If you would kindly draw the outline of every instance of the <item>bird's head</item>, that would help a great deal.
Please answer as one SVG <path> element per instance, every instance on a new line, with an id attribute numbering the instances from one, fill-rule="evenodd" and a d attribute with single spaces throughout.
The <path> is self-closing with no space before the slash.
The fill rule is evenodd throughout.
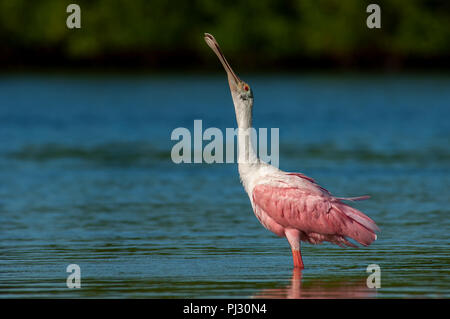
<path id="1" fill-rule="evenodd" d="M 243 81 L 235 74 L 230 65 L 226 59 L 219 46 L 216 40 L 211 34 L 205 33 L 205 41 L 208 45 L 215 53 L 219 59 L 223 66 L 227 74 L 229 84 L 233 99 L 236 103 L 236 99 L 243 104 L 251 107 L 253 100 L 253 94 L 251 89 L 249 85 Z"/>

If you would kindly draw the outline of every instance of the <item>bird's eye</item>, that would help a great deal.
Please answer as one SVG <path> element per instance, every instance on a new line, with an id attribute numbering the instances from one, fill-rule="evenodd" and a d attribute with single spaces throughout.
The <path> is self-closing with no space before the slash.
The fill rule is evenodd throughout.
<path id="1" fill-rule="evenodd" d="M 246 83 L 244 86 L 244 90 L 247 91 L 249 91 L 249 87 Z"/>

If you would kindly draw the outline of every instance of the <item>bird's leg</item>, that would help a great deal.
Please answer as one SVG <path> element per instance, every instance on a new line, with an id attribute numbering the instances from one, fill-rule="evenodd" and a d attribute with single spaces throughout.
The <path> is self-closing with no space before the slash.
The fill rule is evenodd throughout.
<path id="1" fill-rule="evenodd" d="M 304 269 L 304 265 L 302 260 L 301 253 L 300 249 L 296 250 L 297 249 L 292 249 L 293 260 L 294 264 L 294 268 L 299 269 Z"/>
<path id="2" fill-rule="evenodd" d="M 285 228 L 285 234 L 288 241 L 291 247 L 293 257 L 294 267 L 300 269 L 304 269 L 304 265 L 302 260 L 300 248 L 300 231 L 296 229 L 291 228 L 287 228 L 286 230 Z"/>

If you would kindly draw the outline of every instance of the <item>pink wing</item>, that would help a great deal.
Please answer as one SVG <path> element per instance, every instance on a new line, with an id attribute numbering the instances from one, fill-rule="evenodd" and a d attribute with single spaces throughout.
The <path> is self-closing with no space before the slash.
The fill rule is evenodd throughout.
<path id="1" fill-rule="evenodd" d="M 268 184 L 260 184 L 254 187 L 252 196 L 255 207 L 255 214 L 257 209 L 260 220 L 275 222 L 276 227 L 293 228 L 300 230 L 302 235 L 302 240 L 317 243 L 324 241 L 329 241 L 339 244 L 354 245 L 347 241 L 345 237 L 349 237 L 366 246 L 373 242 L 376 238 L 375 231 L 379 230 L 374 221 L 359 211 L 343 203 L 341 199 L 352 200 L 364 199 L 367 197 L 345 198 L 336 198 L 323 188 L 316 184 L 314 180 L 301 174 L 291 174 L 308 181 L 307 186 L 294 185 L 290 187 L 281 187 Z"/>

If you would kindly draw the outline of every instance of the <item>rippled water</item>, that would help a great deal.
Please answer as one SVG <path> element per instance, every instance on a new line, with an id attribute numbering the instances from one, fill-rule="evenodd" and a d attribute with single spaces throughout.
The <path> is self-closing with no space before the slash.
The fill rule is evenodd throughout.
<path id="1" fill-rule="evenodd" d="M 279 76 L 242 76 L 252 87 L 255 93 L 254 122 L 256 127 L 280 127 L 280 169 L 300 171 L 312 177 L 337 196 L 371 195 L 372 199 L 354 204 L 375 220 L 382 230 L 374 244 L 364 249 L 343 249 L 327 243 L 316 247 L 305 243 L 302 249 L 306 270 L 293 274 L 289 243 L 265 230 L 253 215 L 249 201 L 240 184 L 236 164 L 173 164 L 170 157 L 172 130 L 178 127 L 193 128 L 194 119 L 203 119 L 203 127 L 235 127 L 235 118 L 225 76 L 82 76 L 4 75 L 0 82 L 0 297 L 131 297 L 166 298 L 203 297 L 286 298 L 319 297 L 363 298 L 450 297 L 449 208 L 450 190 L 450 78 L 446 76 L 416 75 L 391 76 L 327 75 Z M 66 266 L 77 263 L 81 269 L 82 289 L 68 289 Z M 381 269 L 381 289 L 368 289 L 366 266 L 377 263 Z"/>

